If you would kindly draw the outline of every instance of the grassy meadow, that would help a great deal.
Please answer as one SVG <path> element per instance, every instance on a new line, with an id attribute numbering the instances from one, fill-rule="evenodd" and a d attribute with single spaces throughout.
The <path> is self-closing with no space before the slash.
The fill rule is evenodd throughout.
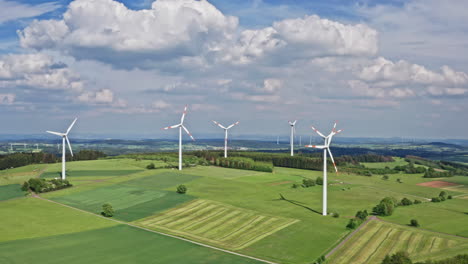
<path id="1" fill-rule="evenodd" d="M 322 216 L 322 186 L 292 188 L 293 183 L 302 184 L 302 179 L 322 176 L 322 172 L 278 167 L 271 173 L 206 166 L 186 168 L 181 172 L 173 169 L 164 169 L 165 163 L 158 161 L 127 159 L 105 159 L 90 161 L 67 162 L 68 179 L 74 187 L 39 195 L 44 198 L 89 212 L 83 212 L 32 197 L 23 197 L 19 184 L 32 177 L 55 177 L 61 168 L 61 164 L 32 165 L 0 172 L 0 213 L 14 217 L 0 217 L 0 262 L 29 263 L 34 256 L 38 263 L 49 263 L 46 258 L 58 250 L 72 254 L 60 254 L 52 261 L 78 263 L 86 261 L 104 263 L 142 263 L 157 259 L 162 263 L 258 263 L 255 261 L 206 248 L 125 225 L 98 216 L 104 203 L 110 203 L 115 211 L 114 219 L 248 255 L 279 263 L 306 264 L 327 253 L 351 232 L 345 226 L 358 210 L 370 211 L 385 196 L 422 200 L 422 204 L 396 208 L 392 216 L 380 218 L 386 222 L 373 220 L 334 254 L 328 263 L 377 263 L 386 254 L 398 249 L 410 248 L 410 254 L 419 260 L 455 255 L 465 249 L 463 241 L 468 240 L 468 199 L 464 199 L 468 182 L 468 177 L 459 176 L 441 179 L 426 179 L 420 174 L 390 174 L 388 181 L 377 175 L 371 176 L 329 173 L 328 199 L 329 213 L 337 213 L 340 217 Z M 458 183 L 458 188 L 443 189 L 416 185 L 435 180 Z M 427 201 L 444 190 L 456 198 L 439 203 L 432 203 Z M 411 219 L 417 219 L 422 226 L 417 230 L 406 226 Z M 187 194 L 176 194 L 176 187 L 181 184 L 187 185 Z M 404 159 L 397 159 L 385 166 L 406 165 Z M 145 166 L 153 161 L 158 169 L 147 170 Z M 367 166 L 383 166 L 376 163 Z"/>

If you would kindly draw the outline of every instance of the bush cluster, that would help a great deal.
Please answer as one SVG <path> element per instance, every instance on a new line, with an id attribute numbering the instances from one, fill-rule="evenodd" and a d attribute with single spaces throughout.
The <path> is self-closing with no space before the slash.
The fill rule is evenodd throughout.
<path id="1" fill-rule="evenodd" d="M 367 219 L 368 215 L 369 215 L 366 209 L 362 211 L 358 211 L 355 216 L 355 218 L 349 220 L 348 225 L 347 223 L 346 228 L 350 229 L 354 229 Z"/>
<path id="2" fill-rule="evenodd" d="M 22 188 L 23 191 L 28 191 L 30 190 L 37 193 L 42 193 L 67 188 L 72 186 L 72 184 L 70 184 L 68 180 L 57 179 L 53 179 L 49 180 L 37 178 L 32 178 L 27 181 L 23 183 Z"/>
<path id="3" fill-rule="evenodd" d="M 448 199 L 452 199 L 452 196 L 450 195 L 446 195 L 448 194 L 444 191 L 441 191 L 438 197 L 435 197 L 431 198 L 431 202 L 442 202 Z"/>

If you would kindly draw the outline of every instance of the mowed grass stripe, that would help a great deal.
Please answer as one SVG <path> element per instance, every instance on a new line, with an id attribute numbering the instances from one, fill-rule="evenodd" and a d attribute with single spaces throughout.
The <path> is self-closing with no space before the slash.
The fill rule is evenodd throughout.
<path id="1" fill-rule="evenodd" d="M 198 219 L 194 219 L 198 221 L 193 221 L 187 225 L 186 225 L 180 228 L 182 229 L 185 230 L 190 230 L 192 227 L 197 226 L 206 222 L 206 220 L 210 219 L 210 220 L 219 216 L 221 216 L 228 210 L 224 208 L 220 208 L 216 210 L 215 210 L 208 214 L 204 215 Z"/>
<path id="2" fill-rule="evenodd" d="M 439 251 L 439 248 L 442 243 L 443 240 L 446 240 L 444 239 L 440 239 L 442 238 L 435 237 L 429 250 L 429 252 L 432 252 Z"/>
<path id="3" fill-rule="evenodd" d="M 378 263 L 378 260 L 383 258 L 385 255 L 389 254 L 392 249 L 398 244 L 394 242 L 398 242 L 401 238 L 406 232 L 402 230 L 396 230 L 396 232 L 393 232 L 391 236 L 390 236 L 385 240 L 383 242 L 380 246 L 379 250 L 374 251 L 374 252 L 368 259 L 369 263 Z"/>
<path id="4" fill-rule="evenodd" d="M 241 211 L 236 211 L 238 210 L 232 211 L 228 211 L 227 209 L 228 214 L 221 215 L 221 217 L 217 217 L 208 223 L 204 224 L 205 223 L 200 223 L 196 226 L 190 229 L 191 232 L 198 235 L 203 235 L 210 230 L 224 224 L 227 220 L 237 216 L 238 215 L 242 213 Z"/>
<path id="5" fill-rule="evenodd" d="M 217 202 L 201 199 L 188 203 L 184 204 L 178 207 L 135 222 L 138 225 L 149 228 L 166 230 L 176 234 L 233 249 L 240 249 L 259 240 L 296 222 L 298 220 L 264 215 L 254 211 L 240 208 Z"/>
<path id="6" fill-rule="evenodd" d="M 190 205 L 187 210 L 182 209 L 182 208 L 170 210 L 168 214 L 165 214 L 167 213 L 157 215 L 154 217 L 150 217 L 145 219 L 141 221 L 141 223 L 149 226 L 156 225 L 162 225 L 167 222 L 171 220 L 174 217 L 180 215 L 186 215 L 195 210 L 203 206 L 205 202 L 198 200 L 194 201 L 196 202 L 191 202 Z"/>
<path id="7" fill-rule="evenodd" d="M 370 240 L 372 236 L 376 234 L 382 227 L 382 223 L 375 221 L 369 222 L 362 230 L 363 234 L 359 236 L 355 236 L 349 241 L 345 245 L 342 249 L 337 251 L 335 255 L 339 256 L 335 262 L 338 263 L 345 263 L 343 264 L 351 263 L 350 260 L 354 255 L 353 252 L 362 248 L 365 243 Z"/>
<path id="8" fill-rule="evenodd" d="M 405 230 L 400 238 L 396 242 L 388 253 L 389 254 L 393 254 L 400 251 L 406 251 L 408 247 L 408 242 L 411 236 L 415 234 L 413 233 Z M 386 256 L 384 255 L 383 255 L 382 258 Z"/>
<path id="9" fill-rule="evenodd" d="M 412 241 L 408 244 L 408 253 L 411 254 L 417 252 L 417 248 L 418 249 L 422 239 L 424 235 L 420 233 L 416 233 L 413 237 Z"/>
<path id="10" fill-rule="evenodd" d="M 346 260 L 348 260 L 350 256 L 347 252 L 350 246 L 354 247 L 352 248 L 356 248 L 358 247 L 354 245 L 359 241 L 363 241 L 365 236 L 366 237 L 370 237 L 373 233 L 369 232 L 379 223 L 376 221 L 370 221 L 365 227 L 360 230 L 365 233 L 360 236 L 354 236 L 345 244 L 333 254 L 335 264 L 336 263 L 346 263 Z"/>
<path id="11" fill-rule="evenodd" d="M 379 232 L 375 232 L 371 239 L 367 241 L 368 242 L 364 244 L 364 246 L 360 248 L 352 258 L 350 263 L 365 263 L 365 260 L 366 262 L 368 256 L 372 254 L 380 244 L 389 234 L 392 230 L 392 229 L 386 226 L 382 226 Z"/>

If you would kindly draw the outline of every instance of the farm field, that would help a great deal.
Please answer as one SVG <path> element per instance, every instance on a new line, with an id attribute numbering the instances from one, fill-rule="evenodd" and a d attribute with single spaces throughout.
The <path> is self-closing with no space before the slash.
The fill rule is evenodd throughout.
<path id="1" fill-rule="evenodd" d="M 387 254 L 393 254 L 402 250 L 408 252 L 411 258 L 416 261 L 430 259 L 438 259 L 451 256 L 456 252 L 463 252 L 468 250 L 468 239 L 445 235 L 440 234 L 409 227 L 401 226 L 376 220 L 371 220 L 368 224 L 361 229 L 357 233 L 332 255 L 329 261 L 330 263 L 339 264 L 357 263 L 368 264 L 379 264 Z"/>
<path id="2" fill-rule="evenodd" d="M 40 194 L 41 197 L 95 214 L 100 214 L 103 203 L 111 203 L 115 211 L 114 219 L 135 224 L 142 227 L 279 263 L 292 264 L 308 264 L 333 249 L 350 231 L 344 227 L 359 209 L 370 211 L 385 196 L 423 200 L 423 204 L 397 208 L 392 216 L 381 219 L 399 224 L 395 227 L 406 229 L 410 219 L 419 219 L 421 229 L 468 237 L 468 231 L 464 224 L 468 216 L 466 211 L 468 199 L 463 199 L 463 190 L 444 190 L 457 198 L 439 203 L 426 202 L 429 198 L 437 196 L 443 189 L 417 185 L 441 179 L 424 179 L 421 174 L 403 174 L 391 175 L 387 181 L 376 175 L 371 177 L 348 174 L 329 173 L 329 213 L 339 213 L 340 217 L 322 216 L 322 186 L 318 185 L 308 188 L 292 188 L 293 183 L 302 184 L 303 178 L 315 179 L 323 174 L 319 171 L 304 170 L 278 167 L 271 173 L 206 166 L 186 168 L 181 172 L 173 169 L 146 170 L 146 165 L 155 161 L 128 159 L 107 159 L 91 161 L 70 162 L 68 180 L 75 186 L 62 190 Z M 36 235 L 27 235 L 40 226 L 32 226 L 16 237 L 10 235 L 7 245 L 30 245 L 32 240 L 64 243 L 64 251 L 73 239 L 84 238 L 93 242 L 92 233 L 109 238 L 108 232 L 122 225 L 96 216 L 77 211 L 72 212 L 106 222 L 96 225 L 92 221 L 82 220 L 88 225 L 88 229 L 79 224 L 68 226 L 62 223 L 56 232 L 49 232 L 58 220 L 64 222 L 70 208 L 58 207 L 67 211 L 63 217 L 54 214 L 46 221 L 48 210 L 57 210 L 53 203 L 29 197 L 0 202 L 0 212 L 14 214 L 47 227 Z M 43 177 L 57 172 L 60 167 L 54 164 L 46 166 L 11 169 L 15 173 L 29 173 L 38 177 L 41 171 L 45 170 Z M 185 184 L 188 188 L 186 195 L 174 192 L 179 184 Z M 412 254 L 417 257 L 432 256 L 418 247 Z M 15 222 L 1 219 L 0 224 L 5 228 L 18 226 Z M 173 262 L 173 252 L 161 252 L 161 257 Z M 464 184 L 464 176 L 442 179 L 458 181 L 457 185 Z M 127 252 L 119 252 L 123 259 L 140 257 Z M 145 256 L 153 256 L 149 248 L 141 250 Z M 451 251 L 445 251 L 447 256 L 457 255 L 456 247 Z M 11 206 L 17 201 L 29 201 L 21 206 Z M 224 263 L 250 263 L 230 259 Z M 38 254 L 40 259 L 42 254 L 31 249 L 31 254 Z M 38 221 L 30 218 L 39 213 Z M 41 249 L 48 253 L 47 247 L 41 245 Z M 95 261 L 94 256 L 88 255 L 90 261 Z M 0 188 L 14 188 L 8 184 Z M 15 210 L 24 211 L 18 215 Z M 205 263 L 211 263 L 208 256 Z M 223 263 L 222 257 L 216 259 Z M 397 177 L 402 183 L 396 182 Z"/>
<path id="3" fill-rule="evenodd" d="M 5 200 L 21 197 L 23 197 L 24 196 L 26 192 L 24 192 L 21 190 L 21 186 L 18 184 L 12 184 L 8 185 L 0 185 L 0 201 Z"/>
<path id="4" fill-rule="evenodd" d="M 147 228 L 162 229 L 173 233 L 203 241 L 230 249 L 240 249 L 245 247 L 298 221 L 298 220 L 272 216 L 263 215 L 253 211 L 243 209 L 212 201 L 204 200 L 199 199 L 187 204 L 141 220 L 137 221 L 136 224 Z"/>

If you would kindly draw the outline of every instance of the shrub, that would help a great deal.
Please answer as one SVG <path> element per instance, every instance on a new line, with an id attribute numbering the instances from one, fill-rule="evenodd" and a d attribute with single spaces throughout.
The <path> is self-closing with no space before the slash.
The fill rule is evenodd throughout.
<path id="1" fill-rule="evenodd" d="M 383 175 L 382 179 L 384 180 L 388 180 L 389 178 L 389 176 L 387 175 Z"/>
<path id="2" fill-rule="evenodd" d="M 316 184 L 319 185 L 323 185 L 323 181 L 322 177 L 317 177 L 316 180 Z"/>
<path id="3" fill-rule="evenodd" d="M 346 227 L 346 228 L 350 229 L 354 229 L 356 228 L 358 224 L 356 220 L 354 219 L 350 219 Z"/>
<path id="4" fill-rule="evenodd" d="M 419 227 L 420 226 L 417 220 L 415 219 L 411 219 L 410 222 L 410 226 L 417 227 Z"/>
<path id="5" fill-rule="evenodd" d="M 325 256 L 322 255 L 322 256 L 315 261 L 314 264 L 320 264 L 325 263 Z"/>
<path id="6" fill-rule="evenodd" d="M 114 211 L 113 206 L 108 203 L 106 203 L 102 205 L 102 210 L 101 214 L 106 217 L 112 217 L 114 215 Z"/>
<path id="7" fill-rule="evenodd" d="M 377 215 L 385 216 L 389 216 L 393 214 L 394 209 L 397 205 L 396 199 L 392 197 L 386 197 L 376 206 L 373 209 L 373 213 Z"/>
<path id="8" fill-rule="evenodd" d="M 431 202 L 441 202 L 440 198 L 438 197 L 433 197 L 431 200 Z"/>
<path id="9" fill-rule="evenodd" d="M 32 190 L 33 192 L 40 193 L 47 192 L 61 189 L 73 186 L 70 184 L 68 180 L 57 179 L 53 179 L 49 180 L 37 178 L 32 178 L 25 182 L 23 183 L 22 188 L 23 191 Z"/>
<path id="10" fill-rule="evenodd" d="M 357 218 L 361 220 L 366 220 L 366 219 L 368 215 L 367 210 L 363 210 L 365 211 L 358 211 L 355 216 Z"/>
<path id="11" fill-rule="evenodd" d="M 413 203 L 416 204 L 421 204 L 422 202 L 421 201 L 416 199 L 416 201 L 415 199 Z"/>
<path id="12" fill-rule="evenodd" d="M 412 205 L 413 203 L 412 201 L 405 197 L 405 198 L 402 199 L 400 203 L 401 205 L 406 206 Z"/>
<path id="13" fill-rule="evenodd" d="M 317 185 L 316 184 L 314 180 L 313 179 L 306 178 L 302 180 L 304 181 L 303 182 L 302 186 L 306 188 L 313 186 Z"/>
<path id="14" fill-rule="evenodd" d="M 155 169 L 156 168 L 154 163 L 151 163 L 145 167 L 148 169 Z"/>
<path id="15" fill-rule="evenodd" d="M 452 195 L 448 195 L 447 199 L 452 199 L 453 198 Z"/>
<path id="16" fill-rule="evenodd" d="M 297 183 L 294 183 L 292 186 L 292 188 L 299 188 L 301 185 Z"/>
<path id="17" fill-rule="evenodd" d="M 399 177 L 396 181 L 399 183 L 403 183 Z"/>
<path id="18" fill-rule="evenodd" d="M 412 264 L 412 262 L 410 258 L 409 257 L 408 253 L 400 251 L 391 256 L 387 255 L 386 256 L 382 262 L 382 264 Z"/>
<path id="19" fill-rule="evenodd" d="M 179 185 L 177 188 L 177 193 L 181 194 L 185 194 L 187 191 L 187 187 L 184 185 Z"/>
<path id="20" fill-rule="evenodd" d="M 335 218 L 339 218 L 339 216 L 340 216 L 338 212 L 335 212 L 335 214 L 334 212 L 332 216 Z"/>

